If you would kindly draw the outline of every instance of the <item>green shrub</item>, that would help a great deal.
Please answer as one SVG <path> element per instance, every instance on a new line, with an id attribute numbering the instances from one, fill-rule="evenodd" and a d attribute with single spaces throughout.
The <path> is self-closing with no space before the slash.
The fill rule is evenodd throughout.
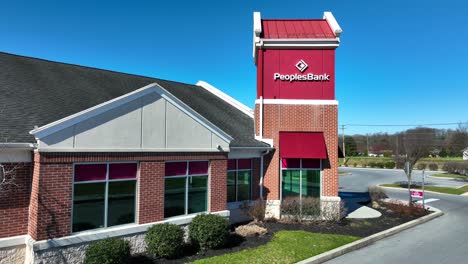
<path id="1" fill-rule="evenodd" d="M 194 244 L 199 246 L 202 251 L 209 249 L 216 248 L 222 246 L 225 242 L 226 238 L 228 234 L 228 228 L 229 224 L 228 220 L 219 215 L 207 214 L 203 214 L 195 217 L 189 225 L 189 236 L 191 240 Z"/>
<path id="2" fill-rule="evenodd" d="M 167 223 L 162 224 L 157 224 L 149 228 L 145 238 L 148 253 L 158 257 L 162 257 L 171 258 L 177 256 L 183 247 L 184 241 L 184 232 L 180 226 L 173 224 Z"/>
<path id="3" fill-rule="evenodd" d="M 124 240 L 120 238 L 108 238 L 103 240 L 98 241 L 90 245 L 86 250 L 84 262 L 86 264 L 115 264 L 126 263 L 130 256 L 130 247 L 129 242 Z"/>
<path id="4" fill-rule="evenodd" d="M 429 169 L 429 170 L 433 171 L 437 171 L 438 169 L 438 165 L 435 163 L 431 163 L 428 165 Z"/>
<path id="5" fill-rule="evenodd" d="M 356 162 L 352 164 L 354 165 L 352 166 L 357 167 L 357 163 Z"/>
<path id="6" fill-rule="evenodd" d="M 391 161 L 385 163 L 385 168 L 390 169 L 391 169 L 395 168 L 396 164 L 395 162 Z"/>
<path id="7" fill-rule="evenodd" d="M 384 168 L 384 165 L 386 165 L 382 162 L 377 162 L 376 165 L 377 168 Z"/>
<path id="8" fill-rule="evenodd" d="M 368 164 L 370 168 L 375 168 L 376 167 L 376 163 L 375 162 L 371 162 Z"/>
<path id="9" fill-rule="evenodd" d="M 422 163 L 418 163 L 416 167 L 417 167 L 418 170 L 422 170 L 426 169 L 427 165 L 428 164 L 424 163 L 420 162 Z"/>

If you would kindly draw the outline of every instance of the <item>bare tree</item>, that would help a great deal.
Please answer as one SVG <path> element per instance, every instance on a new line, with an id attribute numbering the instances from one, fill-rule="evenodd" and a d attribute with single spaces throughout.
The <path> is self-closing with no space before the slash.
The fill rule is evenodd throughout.
<path id="1" fill-rule="evenodd" d="M 16 172 L 19 167 L 18 163 L 12 166 L 8 164 L 4 164 L 0 163 L 0 193 L 4 190 L 10 186 L 16 186 L 15 180 Z"/>
<path id="2" fill-rule="evenodd" d="M 450 154 L 454 155 L 455 156 L 461 156 L 463 151 L 467 146 L 468 148 L 468 124 L 459 124 L 458 128 L 454 131 L 450 133 L 450 135 L 447 139 L 447 143 Z"/>
<path id="3" fill-rule="evenodd" d="M 412 171 L 414 166 L 418 161 L 420 159 L 429 155 L 431 150 L 434 148 L 434 144 L 436 132 L 435 129 L 429 128 L 421 128 L 410 129 L 404 132 L 402 138 L 403 155 L 397 158 L 397 162 L 408 164 L 408 168 L 404 168 L 407 176 L 408 182 L 409 201 L 411 205 L 412 198 L 411 200 L 410 188 L 412 181 Z"/>
<path id="4" fill-rule="evenodd" d="M 1 146 L 1 142 L 0 145 L 0 193 L 1 193 L 7 188 L 13 186 L 17 186 L 17 184 L 15 183 L 17 171 L 18 170 L 20 169 L 21 165 L 20 163 L 16 163 L 8 162 L 8 159 L 6 159 L 8 156 L 7 150 Z"/>

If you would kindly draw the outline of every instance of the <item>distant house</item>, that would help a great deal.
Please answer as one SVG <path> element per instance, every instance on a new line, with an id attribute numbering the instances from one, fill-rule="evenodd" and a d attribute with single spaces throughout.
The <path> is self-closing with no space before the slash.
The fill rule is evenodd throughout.
<path id="1" fill-rule="evenodd" d="M 463 152 L 463 160 L 468 160 L 468 147 L 464 149 Z"/>

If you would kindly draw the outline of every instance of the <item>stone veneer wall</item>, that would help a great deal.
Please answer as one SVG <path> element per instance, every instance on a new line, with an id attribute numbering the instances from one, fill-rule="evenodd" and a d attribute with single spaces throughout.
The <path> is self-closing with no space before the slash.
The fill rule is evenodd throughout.
<path id="1" fill-rule="evenodd" d="M 25 245 L 21 245 L 19 246 L 10 247 L 4 248 L 0 248 L 0 264 L 14 264 L 18 263 L 19 264 L 23 264 L 25 261 L 26 250 L 26 246 Z"/>

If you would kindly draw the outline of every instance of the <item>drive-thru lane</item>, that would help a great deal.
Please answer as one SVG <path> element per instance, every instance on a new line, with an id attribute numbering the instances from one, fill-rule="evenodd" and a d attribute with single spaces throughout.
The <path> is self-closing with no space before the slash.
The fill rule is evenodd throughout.
<path id="1" fill-rule="evenodd" d="M 433 220 L 377 242 L 362 249 L 341 256 L 326 263 L 344 263 L 348 264 L 379 263 L 468 263 L 468 249 L 466 241 L 468 241 L 468 229 L 466 225 L 468 217 L 468 196 L 459 196 L 430 193 L 426 193 L 426 198 L 434 200 L 427 204 L 443 210 L 445 215 Z M 389 183 L 405 179 L 404 172 L 395 170 L 344 169 L 343 171 L 349 171 L 353 174 L 340 177 L 340 190 L 353 191 L 364 191 L 369 186 L 382 183 Z M 407 192 L 387 189 L 387 193 L 391 198 L 400 199 L 407 199 Z M 454 186 L 460 186 L 464 183 L 447 180 L 437 180 L 437 185 Z M 428 181 L 435 181 L 429 177 Z"/>

